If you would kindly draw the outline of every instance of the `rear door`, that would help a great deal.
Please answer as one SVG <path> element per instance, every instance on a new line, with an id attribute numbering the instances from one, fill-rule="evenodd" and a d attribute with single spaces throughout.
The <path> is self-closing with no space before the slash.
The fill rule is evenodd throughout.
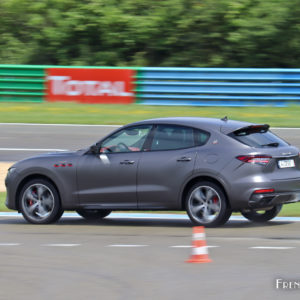
<path id="1" fill-rule="evenodd" d="M 198 146 L 206 142 L 209 136 L 209 133 L 203 133 L 200 138 L 199 131 L 189 127 L 173 125 L 157 125 L 153 132 L 153 135 L 141 156 L 137 174 L 138 208 L 149 209 L 178 209 L 181 202 L 179 198 L 182 187 L 185 181 L 192 176 L 196 159 Z"/>

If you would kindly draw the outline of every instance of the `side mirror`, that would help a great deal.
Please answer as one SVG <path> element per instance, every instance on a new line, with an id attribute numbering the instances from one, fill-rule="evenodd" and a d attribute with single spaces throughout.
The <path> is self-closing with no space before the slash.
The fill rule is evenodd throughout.
<path id="1" fill-rule="evenodd" d="M 91 146 L 89 150 L 90 150 L 90 153 L 97 154 L 99 154 L 100 150 L 100 146 L 96 144 L 95 144 Z"/>

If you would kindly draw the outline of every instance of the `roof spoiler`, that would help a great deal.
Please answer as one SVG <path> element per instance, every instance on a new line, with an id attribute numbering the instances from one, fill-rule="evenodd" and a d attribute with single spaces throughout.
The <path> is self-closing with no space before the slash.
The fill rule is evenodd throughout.
<path id="1" fill-rule="evenodd" d="M 253 133 L 264 133 L 268 131 L 270 126 L 268 125 L 270 124 L 258 124 L 256 125 L 252 125 L 240 128 L 233 131 L 234 134 L 237 135 L 247 135 Z"/>

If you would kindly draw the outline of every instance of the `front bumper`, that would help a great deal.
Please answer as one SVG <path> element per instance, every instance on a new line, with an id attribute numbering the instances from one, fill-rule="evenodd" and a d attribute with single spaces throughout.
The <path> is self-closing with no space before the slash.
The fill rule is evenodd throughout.
<path id="1" fill-rule="evenodd" d="M 17 210 L 16 199 L 17 188 L 18 182 L 19 173 L 15 170 L 12 172 L 8 172 L 8 173 L 5 179 L 6 191 L 6 198 L 5 205 L 10 209 Z"/>

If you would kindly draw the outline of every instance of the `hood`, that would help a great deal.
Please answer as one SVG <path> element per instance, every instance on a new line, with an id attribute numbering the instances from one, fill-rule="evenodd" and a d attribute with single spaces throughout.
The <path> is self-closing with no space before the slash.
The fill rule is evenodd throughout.
<path id="1" fill-rule="evenodd" d="M 85 150 L 72 151 L 68 151 L 54 152 L 46 153 L 31 157 L 21 160 L 17 162 L 12 166 L 15 166 L 20 165 L 24 163 L 33 163 L 33 161 L 50 160 L 52 159 L 57 160 L 63 160 L 68 159 L 75 158 L 81 155 L 86 152 L 86 148 Z"/>

